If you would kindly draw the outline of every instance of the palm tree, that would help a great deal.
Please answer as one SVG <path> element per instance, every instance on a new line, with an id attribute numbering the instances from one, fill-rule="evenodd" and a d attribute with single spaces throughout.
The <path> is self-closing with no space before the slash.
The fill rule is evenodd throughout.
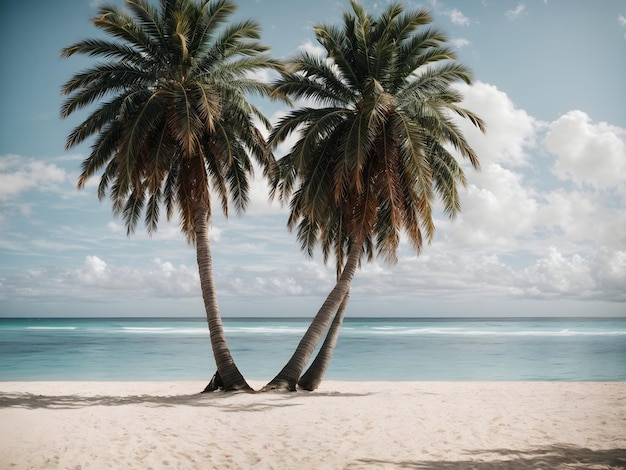
<path id="1" fill-rule="evenodd" d="M 340 223 L 349 241 L 343 269 L 337 283 L 318 312 L 290 360 L 265 389 L 295 389 L 300 376 L 333 317 L 348 293 L 351 282 L 368 240 L 375 248 L 376 255 L 396 263 L 400 233 L 404 230 L 419 255 L 425 240 L 430 242 L 434 233 L 432 206 L 438 196 L 445 212 L 452 218 L 460 209 L 458 186 L 466 184 L 464 172 L 452 152 L 456 151 L 475 168 L 479 167 L 478 159 L 455 123 L 455 115 L 467 119 L 484 132 L 484 125 L 480 118 L 459 105 L 462 97 L 453 85 L 459 81 L 471 83 L 471 71 L 457 61 L 442 32 L 428 25 L 433 21 L 426 10 L 405 12 L 400 3 L 391 3 L 376 19 L 355 1 L 351 0 L 352 11 L 343 13 L 343 25 L 321 24 L 313 30 L 325 53 L 323 58 L 303 51 L 288 62 L 288 68 L 274 84 L 274 92 L 314 103 L 293 110 L 277 123 L 269 137 L 269 143 L 275 148 L 293 132 L 299 132 L 299 140 L 280 161 L 274 192 L 283 201 L 290 200 L 289 229 L 298 228 L 298 237 L 310 245 L 319 242 L 327 222 Z"/>
<path id="2" fill-rule="evenodd" d="M 62 93 L 68 96 L 61 109 L 62 118 L 97 102 L 97 108 L 67 137 L 67 150 L 94 136 L 89 157 L 83 161 L 77 187 L 82 188 L 90 177 L 101 171 L 98 195 L 101 200 L 108 194 L 115 214 L 122 216 L 130 236 L 143 213 L 148 233 L 156 231 L 162 207 L 168 220 L 178 213 L 182 230 L 190 244 L 195 244 L 202 292 L 217 372 L 211 384 L 226 390 L 246 390 L 250 388 L 235 364 L 227 345 L 215 292 L 209 236 L 212 196 L 218 199 L 224 214 L 228 215 L 229 196 L 237 212 L 244 212 L 248 199 L 248 179 L 252 173 L 251 155 L 261 166 L 266 176 L 272 172 L 275 163 L 254 120 L 269 128 L 269 123 L 260 111 L 247 100 L 246 94 L 268 95 L 271 88 L 253 77 L 254 72 L 264 69 L 280 69 L 280 65 L 264 53 L 269 49 L 259 43 L 259 26 L 251 21 L 227 23 L 237 6 L 230 0 L 161 0 L 157 8 L 145 0 L 125 0 L 126 9 L 103 5 L 92 23 L 112 39 L 85 39 L 62 50 L 63 58 L 79 54 L 104 60 L 75 75 L 62 86 Z"/>
<path id="3" fill-rule="evenodd" d="M 349 301 L 349 291 L 341 303 L 339 308 L 333 319 L 322 344 L 316 356 L 310 365 L 298 380 L 297 385 L 299 388 L 310 391 L 314 391 L 319 387 L 328 368 L 336 345 L 337 343 Z"/>
<path id="4" fill-rule="evenodd" d="M 336 262 L 337 280 L 340 278 L 345 260 L 345 254 L 349 249 L 350 241 L 345 230 L 340 211 L 335 210 L 329 213 L 331 218 L 321 225 L 319 235 L 314 228 L 310 234 L 311 226 L 303 226 L 299 232 L 299 237 L 301 244 L 301 249 L 306 251 L 309 256 L 313 256 L 314 247 L 319 243 L 322 250 L 324 263 L 328 262 L 332 254 Z M 297 382 L 298 387 L 305 390 L 314 391 L 320 384 L 329 366 L 340 332 L 349 302 L 349 290 L 335 314 L 321 346 L 315 358 Z M 367 258 L 370 262 L 373 258 L 373 250 L 371 238 L 367 238 L 364 248 Z"/>

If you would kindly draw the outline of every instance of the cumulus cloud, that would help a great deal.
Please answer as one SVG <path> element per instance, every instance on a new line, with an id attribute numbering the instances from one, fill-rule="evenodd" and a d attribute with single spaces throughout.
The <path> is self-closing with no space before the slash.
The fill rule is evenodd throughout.
<path id="1" fill-rule="evenodd" d="M 471 22 L 469 18 L 458 9 L 457 8 L 449 9 L 445 8 L 438 0 L 430 0 L 430 3 L 433 9 L 436 13 L 444 15 L 448 17 L 452 23 L 463 26 L 469 26 Z"/>
<path id="2" fill-rule="evenodd" d="M 151 266 L 146 268 L 131 268 L 127 266 L 117 267 L 110 266 L 98 256 L 91 255 L 86 257 L 83 266 L 75 270 L 73 274 L 80 285 L 84 288 L 94 289 L 98 291 L 131 291 L 140 296 L 169 297 L 185 297 L 199 295 L 199 282 L 197 270 L 184 265 L 174 266 L 169 262 L 155 258 Z"/>
<path id="3" fill-rule="evenodd" d="M 570 180 L 579 186 L 588 185 L 596 189 L 614 189 L 626 195 L 626 188 L 624 184 L 626 180 L 626 129 L 622 129 L 603 122 L 594 123 L 586 113 L 577 110 L 569 112 L 550 124 L 549 129 L 544 141 L 546 148 L 558 157 L 552 169 L 561 180 Z"/>
<path id="4" fill-rule="evenodd" d="M 610 216 L 611 210 L 603 207 L 603 201 L 586 192 L 578 191 L 569 191 L 562 188 L 558 188 L 542 194 L 542 202 L 533 222 L 537 227 L 541 227 L 545 230 L 544 237 L 550 236 L 554 242 L 558 241 L 559 246 L 565 246 L 570 249 L 581 244 L 585 244 L 593 240 L 600 240 L 604 238 L 602 233 L 607 225 L 602 222 Z"/>
<path id="5" fill-rule="evenodd" d="M 538 129 L 543 125 L 522 109 L 518 109 L 506 94 L 492 85 L 481 82 L 477 82 L 472 85 L 459 85 L 460 90 L 464 97 L 462 105 L 478 114 L 486 123 L 487 133 L 483 134 L 465 120 L 460 124 L 470 144 L 477 152 L 483 164 L 496 163 L 517 166 L 525 166 L 530 156 L 528 151 L 535 146 L 535 139 Z"/>
<path id="6" fill-rule="evenodd" d="M 586 255 L 578 253 L 574 253 L 568 256 L 560 252 L 558 248 L 550 246 L 545 255 L 524 269 L 521 273 L 519 285 L 524 286 L 525 295 L 549 298 L 557 296 L 575 297 L 585 299 L 604 299 L 621 302 L 626 301 L 626 294 L 622 287 L 626 281 L 626 252 L 620 251 L 614 253 L 603 249 L 594 251 Z"/>
<path id="7" fill-rule="evenodd" d="M 38 160 L 25 158 L 17 155 L 0 156 L 0 201 L 15 198 L 24 192 L 34 189 L 42 191 L 50 190 L 55 188 L 60 184 L 66 181 L 67 175 L 63 169 L 55 165 Z"/>
<path id="8" fill-rule="evenodd" d="M 626 252 L 600 249 L 583 252 L 566 253 L 554 246 L 547 246 L 539 256 L 520 266 L 516 266 L 507 261 L 507 255 L 494 254 L 487 251 L 429 249 L 420 257 L 408 256 L 401 259 L 398 265 L 388 266 L 376 261 L 374 265 L 366 265 L 357 273 L 352 289 L 353 297 L 378 298 L 417 298 L 430 297 L 450 300 L 479 298 L 484 301 L 488 299 L 558 299 L 603 300 L 615 302 L 626 302 L 626 293 L 622 287 L 626 281 Z"/>
<path id="9" fill-rule="evenodd" d="M 549 247 L 548 253 L 523 270 L 523 275 L 527 290 L 531 295 L 570 294 L 575 292 L 586 297 L 594 290 L 596 284 L 590 271 L 590 264 L 588 260 L 578 254 L 566 257 L 554 247 Z"/>
<path id="10" fill-rule="evenodd" d="M 505 12 L 505 16 L 511 20 L 517 19 L 518 18 L 524 14 L 526 10 L 526 6 L 522 3 L 521 3 L 516 6 L 516 8 L 508 10 Z"/>
<path id="11" fill-rule="evenodd" d="M 452 23 L 460 25 L 467 26 L 470 24 L 470 20 L 459 10 L 455 8 L 451 10 L 449 10 L 446 12 L 452 22 Z"/>
<path id="12" fill-rule="evenodd" d="M 467 171 L 469 184 L 462 194 L 462 211 L 455 221 L 437 220 L 437 240 L 432 247 L 427 247 L 423 258 L 414 260 L 409 253 L 400 258 L 400 263 L 409 262 L 408 272 L 429 272 L 427 283 L 433 286 L 454 286 L 457 290 L 507 293 L 523 297 L 546 298 L 559 295 L 580 298 L 625 299 L 616 286 L 626 275 L 623 252 L 626 245 L 626 215 L 622 203 L 613 199 L 609 202 L 598 189 L 622 191 L 620 183 L 626 180 L 624 172 L 624 130 L 604 123 L 595 123 L 584 113 L 572 111 L 549 123 L 538 122 L 524 111 L 516 108 L 506 95 L 491 85 L 477 83 L 463 89 L 465 106 L 481 115 L 487 122 L 488 131 L 485 136 L 467 127 L 464 131 L 471 145 L 476 149 L 483 164 L 481 172 Z M 579 188 L 565 187 L 543 169 L 546 159 L 559 179 L 576 182 Z M 430 254 L 430 250 L 445 251 L 446 255 Z M 518 260 L 513 264 L 504 261 L 510 258 Z M 481 270 L 487 261 L 489 269 Z"/>
<path id="13" fill-rule="evenodd" d="M 77 277 L 79 281 L 85 285 L 92 285 L 101 283 L 103 284 L 109 281 L 111 277 L 110 273 L 107 269 L 107 263 L 96 256 L 87 256 L 83 267 L 77 271 Z"/>
<path id="14" fill-rule="evenodd" d="M 528 187 L 522 175 L 493 163 L 484 167 L 480 173 L 471 175 L 471 182 L 462 195 L 462 211 L 456 220 L 442 224 L 446 234 L 456 244 L 499 252 L 516 249 L 521 239 L 531 236 L 535 230 L 535 217 L 540 206 L 532 189 Z"/>

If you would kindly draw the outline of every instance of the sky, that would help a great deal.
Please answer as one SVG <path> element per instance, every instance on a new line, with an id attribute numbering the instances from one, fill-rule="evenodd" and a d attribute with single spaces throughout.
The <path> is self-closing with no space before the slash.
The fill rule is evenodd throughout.
<path id="1" fill-rule="evenodd" d="M 436 26 L 446 33 L 461 62 L 473 68 L 474 84 L 461 86 L 465 106 L 482 116 L 488 126 L 485 136 L 464 124 L 465 135 L 480 157 L 482 170 L 467 170 L 468 186 L 462 192 L 462 212 L 454 221 L 437 214 L 435 238 L 418 257 L 408 243 L 401 243 L 398 263 L 392 266 L 381 260 L 362 266 L 353 283 L 348 316 L 411 316 L 434 317 L 487 316 L 626 316 L 626 3 L 622 0 L 457 0 L 403 1 L 405 9 L 429 8 Z M 80 115 L 60 120 L 61 84 L 92 62 L 84 58 L 60 59 L 61 48 L 98 33 L 88 20 L 97 13 L 97 0 L 24 0 L 0 4 L 0 316 L 204 316 L 194 251 L 186 242 L 175 222 L 162 221 L 156 234 L 149 237 L 141 227 L 130 238 L 106 201 L 98 202 L 95 177 L 80 192 L 75 188 L 81 162 L 89 153 L 89 143 L 66 152 L 65 138 L 80 121 Z M 248 213 L 224 219 L 216 208 L 211 233 L 215 277 L 222 316 L 313 316 L 334 284 L 334 265 L 324 266 L 319 252 L 311 259 L 300 252 L 294 233 L 287 232 L 287 209 L 268 201 L 267 185 L 260 179 L 254 181 Z M 275 57 L 286 58 L 300 50 L 318 50 L 311 28 L 317 23 L 338 23 L 350 2 L 330 0 L 240 0 L 236 19 L 252 18 L 261 24 L 263 41 Z M 260 109 L 275 122 L 287 109 L 282 105 L 259 100 Z M 375 14 L 385 7 L 386 1 L 362 0 L 365 8 Z"/>

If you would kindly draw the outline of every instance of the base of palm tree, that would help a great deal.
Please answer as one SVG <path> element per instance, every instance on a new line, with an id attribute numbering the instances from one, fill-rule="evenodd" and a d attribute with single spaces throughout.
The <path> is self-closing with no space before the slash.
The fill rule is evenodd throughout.
<path id="1" fill-rule="evenodd" d="M 288 391 L 293 392 L 297 391 L 297 382 L 277 377 L 271 381 L 260 390 L 261 392 L 276 391 Z"/>
<path id="2" fill-rule="evenodd" d="M 244 384 L 236 384 L 226 387 L 218 371 L 216 371 L 214 375 L 211 379 L 209 383 L 204 389 L 201 393 L 208 393 L 218 391 L 226 391 L 224 392 L 238 391 L 255 392 L 244 380 Z"/>

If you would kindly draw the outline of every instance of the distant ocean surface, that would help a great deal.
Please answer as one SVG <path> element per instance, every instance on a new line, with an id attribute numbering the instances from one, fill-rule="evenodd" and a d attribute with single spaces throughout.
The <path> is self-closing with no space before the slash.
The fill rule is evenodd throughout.
<path id="1" fill-rule="evenodd" d="M 326 379 L 374 381 L 626 381 L 626 319 L 417 319 L 395 318 L 347 318 Z M 0 319 L 0 381 L 78 380 L 87 381 L 190 380 L 208 381 L 215 371 L 206 321 L 200 318 L 124 318 L 8 319 Z M 271 380 L 288 360 L 311 320 L 303 318 L 227 318 L 224 324 L 231 352 L 244 376 L 251 380 Z"/>

